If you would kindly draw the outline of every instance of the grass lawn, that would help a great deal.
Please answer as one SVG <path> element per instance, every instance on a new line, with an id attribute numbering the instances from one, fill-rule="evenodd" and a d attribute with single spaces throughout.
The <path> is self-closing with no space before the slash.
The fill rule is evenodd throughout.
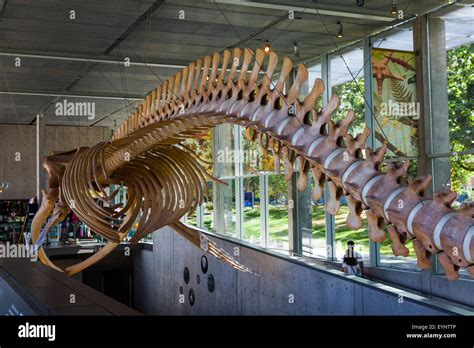
<path id="1" fill-rule="evenodd" d="M 369 254 L 369 243 L 367 223 L 365 218 L 365 214 L 362 214 L 363 220 L 362 228 L 355 230 L 350 229 L 346 224 L 346 217 L 348 213 L 348 206 L 342 205 L 339 212 L 335 217 L 336 231 L 335 237 L 337 248 L 341 248 L 345 249 L 347 241 L 353 240 L 358 247 L 357 250 L 364 254 Z M 270 205 L 269 212 L 269 235 L 272 240 L 288 242 L 288 209 L 285 207 L 279 207 Z M 253 209 L 248 207 L 244 208 L 244 223 L 243 228 L 244 236 L 244 240 L 257 241 L 260 239 L 260 230 L 261 226 L 260 215 L 260 205 L 255 205 Z M 313 240 L 318 239 L 325 240 L 325 213 L 324 206 L 313 206 L 312 217 L 312 225 L 313 229 L 312 236 Z M 385 242 L 381 243 L 380 248 L 381 255 L 393 255 L 391 249 L 391 242 L 387 234 L 387 238 Z M 212 214 L 206 214 L 204 218 L 204 225 L 206 229 L 211 229 Z M 410 251 L 410 258 L 415 256 L 412 243 L 408 241 L 407 246 Z M 195 219 L 189 222 L 195 224 Z"/>

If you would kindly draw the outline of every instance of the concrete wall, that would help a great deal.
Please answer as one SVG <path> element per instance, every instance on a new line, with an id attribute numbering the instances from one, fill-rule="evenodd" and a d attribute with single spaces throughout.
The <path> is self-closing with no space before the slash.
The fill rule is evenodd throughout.
<path id="1" fill-rule="evenodd" d="M 11 187 L 0 194 L 0 199 L 28 199 L 36 195 L 36 125 L 0 125 L 0 182 L 8 182 Z M 82 146 L 90 146 L 95 144 L 100 141 L 108 139 L 110 134 L 108 127 L 82 127 L 60 126 L 45 126 L 45 155 L 50 151 L 64 151 L 76 148 Z M 21 156 L 19 161 L 16 161 L 18 154 Z"/>
<path id="2" fill-rule="evenodd" d="M 466 314 L 473 313 L 400 290 L 364 279 L 344 275 L 339 271 L 323 269 L 308 260 L 275 254 L 229 240 L 212 237 L 224 250 L 233 255 L 237 247 L 240 254 L 238 258 L 241 263 L 254 270 L 255 274 L 239 272 L 195 247 L 169 228 L 165 228 L 154 233 L 152 250 L 139 249 L 134 252 L 134 307 L 145 314 L 214 315 L 387 315 L 423 315 Z M 200 260 L 203 255 L 207 256 L 209 266 L 206 275 L 201 269 Z M 211 293 L 208 288 L 208 277 L 211 273 L 215 281 L 215 290 Z M 185 283 L 183 273 L 186 266 L 189 270 L 189 282 Z M 194 293 L 195 301 L 191 306 L 189 295 L 191 288 Z M 185 299 L 184 303 L 180 303 L 180 286 Z"/>
<path id="3" fill-rule="evenodd" d="M 403 269 L 375 267 L 365 267 L 364 273 L 373 280 L 384 283 L 395 284 L 408 290 L 418 293 L 429 293 L 431 298 L 437 298 L 454 302 L 466 306 L 474 308 L 474 296 L 471 295 L 474 293 L 474 279 L 462 277 L 456 281 L 448 281 L 444 275 L 437 275 L 423 274 L 423 271 L 401 270 Z"/>

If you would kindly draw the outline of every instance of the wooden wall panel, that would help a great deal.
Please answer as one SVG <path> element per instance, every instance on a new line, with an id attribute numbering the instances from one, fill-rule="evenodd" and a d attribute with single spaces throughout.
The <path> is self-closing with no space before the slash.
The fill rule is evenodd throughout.
<path id="1" fill-rule="evenodd" d="M 24 125 L 20 127 L 17 125 L 4 125 L 0 124 L 0 184 L 7 181 L 11 186 L 0 194 L 0 200 L 9 199 L 28 199 L 36 195 L 36 125 Z M 85 127 L 63 126 L 46 126 L 45 153 L 49 151 L 64 151 L 76 148 L 82 146 L 90 146 L 102 141 L 109 139 L 110 135 L 109 127 Z M 21 157 L 20 161 L 15 161 L 15 154 L 19 152 Z"/>

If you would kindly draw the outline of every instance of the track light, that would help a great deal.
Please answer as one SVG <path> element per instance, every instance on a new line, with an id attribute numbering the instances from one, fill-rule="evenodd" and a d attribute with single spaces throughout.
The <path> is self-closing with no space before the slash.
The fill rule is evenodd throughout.
<path id="1" fill-rule="evenodd" d="M 298 45 L 295 41 L 294 46 L 294 53 L 295 57 L 298 57 L 299 59 L 299 56 L 300 58 Z"/>
<path id="2" fill-rule="evenodd" d="M 270 50 L 270 44 L 268 40 L 266 40 L 265 43 L 264 49 L 265 53 L 268 53 Z"/>
<path id="3" fill-rule="evenodd" d="M 337 22 L 338 26 L 339 26 L 338 29 L 337 36 L 338 38 L 342 38 L 344 37 L 343 30 L 343 26 L 341 22 Z"/>
<path id="4" fill-rule="evenodd" d="M 398 0 L 392 0 L 391 14 L 394 15 L 396 15 L 398 12 Z"/>

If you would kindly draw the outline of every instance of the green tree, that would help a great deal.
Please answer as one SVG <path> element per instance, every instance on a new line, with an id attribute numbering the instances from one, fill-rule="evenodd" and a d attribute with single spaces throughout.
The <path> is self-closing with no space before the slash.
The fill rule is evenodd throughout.
<path id="1" fill-rule="evenodd" d="M 338 121 L 344 119 L 348 110 L 353 109 L 356 115 L 356 119 L 350 127 L 349 129 L 349 133 L 355 136 L 363 131 L 365 127 L 365 102 L 363 92 L 364 94 L 364 79 L 361 78 L 355 81 L 351 80 L 332 87 L 332 92 L 336 94 L 340 97 L 340 106 L 336 114 L 333 118 L 334 121 Z"/>
<path id="2" fill-rule="evenodd" d="M 280 174 L 281 175 L 275 174 L 273 175 L 269 175 L 268 178 L 268 182 L 269 198 L 272 199 L 277 199 L 288 196 L 287 195 L 288 189 L 288 185 L 285 179 L 284 175 Z"/>
<path id="3" fill-rule="evenodd" d="M 474 128 L 474 121 L 473 110 L 474 103 L 473 99 L 474 95 L 474 67 L 473 60 L 474 54 L 473 50 L 474 44 L 469 44 L 458 47 L 447 52 L 448 108 L 450 133 L 449 134 L 451 150 L 458 152 L 468 150 L 472 150 L 474 142 L 472 132 Z M 456 191 L 459 192 L 466 188 L 473 173 L 474 163 L 474 155 L 464 155 L 451 157 L 452 174 L 451 179 L 451 188 Z"/>

